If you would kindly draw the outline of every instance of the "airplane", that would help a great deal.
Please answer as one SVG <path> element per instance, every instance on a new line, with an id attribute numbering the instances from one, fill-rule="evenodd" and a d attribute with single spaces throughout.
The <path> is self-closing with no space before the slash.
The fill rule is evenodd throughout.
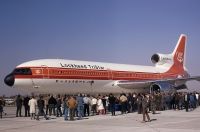
<path id="1" fill-rule="evenodd" d="M 5 103 L 8 105 L 13 105 L 15 102 L 16 101 L 12 98 L 4 98 Z"/>
<path id="2" fill-rule="evenodd" d="M 112 93 L 145 92 L 152 92 L 156 91 L 165 92 L 172 91 L 180 89 L 187 89 L 186 82 L 190 80 L 195 80 L 200 81 L 200 76 L 190 76 L 185 66 L 186 35 L 181 34 L 174 50 L 171 54 L 165 54 L 157 53 L 152 55 L 151 60 L 155 66 L 149 66 L 131 65 L 123 64 L 105 63 L 99 62 L 81 61 L 75 60 L 53 59 L 43 59 L 35 60 L 23 63 L 17 66 L 11 73 L 6 76 L 4 80 L 5 84 L 11 87 L 22 90 L 31 92 L 46 93 L 61 93 L 65 94 L 86 93 Z"/>

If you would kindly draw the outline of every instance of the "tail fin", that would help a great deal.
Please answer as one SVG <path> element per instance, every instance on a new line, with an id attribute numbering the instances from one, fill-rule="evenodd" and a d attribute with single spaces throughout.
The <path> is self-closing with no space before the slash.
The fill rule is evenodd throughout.
<path id="1" fill-rule="evenodd" d="M 173 56 L 174 62 L 177 66 L 178 65 L 184 66 L 185 53 L 186 45 L 186 35 L 182 34 L 180 35 L 182 36 L 180 36 L 177 44 L 172 54 Z"/>
<path id="2" fill-rule="evenodd" d="M 170 67 L 170 72 L 177 73 L 183 73 L 184 71 L 185 56 L 186 44 L 186 37 L 187 39 L 186 35 L 182 34 L 181 34 L 178 41 L 176 46 L 172 54 L 173 58 L 173 64 L 171 68 Z"/>

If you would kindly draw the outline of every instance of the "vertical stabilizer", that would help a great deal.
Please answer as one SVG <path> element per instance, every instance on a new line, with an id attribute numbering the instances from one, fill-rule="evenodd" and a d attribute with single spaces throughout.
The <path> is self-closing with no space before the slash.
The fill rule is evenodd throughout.
<path id="1" fill-rule="evenodd" d="M 174 62 L 177 66 L 178 65 L 184 66 L 185 55 L 186 45 L 186 35 L 182 34 L 179 39 L 177 44 L 172 54 L 174 58 Z"/>
<path id="2" fill-rule="evenodd" d="M 187 39 L 186 35 L 182 34 L 180 35 L 182 36 L 180 36 L 176 46 L 172 54 L 173 58 L 173 64 L 169 71 L 175 73 L 183 73 L 184 71 L 185 56 L 186 46 L 186 37 Z"/>

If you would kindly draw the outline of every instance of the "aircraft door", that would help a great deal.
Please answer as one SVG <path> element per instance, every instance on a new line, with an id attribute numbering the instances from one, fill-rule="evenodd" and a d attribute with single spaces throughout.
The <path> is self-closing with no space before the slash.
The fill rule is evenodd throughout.
<path id="1" fill-rule="evenodd" d="M 109 69 L 108 72 L 108 78 L 109 80 L 113 80 L 113 74 L 112 70 Z"/>
<path id="2" fill-rule="evenodd" d="M 36 69 L 32 68 L 35 69 L 33 71 L 34 73 L 32 74 L 37 75 L 43 78 L 38 79 L 32 78 L 31 80 L 32 82 L 32 86 L 35 90 L 36 92 L 40 87 L 41 89 L 42 83 L 41 85 L 41 80 L 39 79 L 48 79 L 49 77 L 49 70 L 48 66 L 44 65 L 43 65 L 39 68 L 34 68 Z"/>
<path id="3" fill-rule="evenodd" d="M 43 78 L 49 78 L 49 70 L 48 66 L 44 65 L 41 66 L 42 70 Z"/>

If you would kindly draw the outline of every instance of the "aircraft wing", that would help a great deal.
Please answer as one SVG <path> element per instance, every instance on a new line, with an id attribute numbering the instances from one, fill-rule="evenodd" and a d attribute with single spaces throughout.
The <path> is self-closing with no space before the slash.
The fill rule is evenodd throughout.
<path id="1" fill-rule="evenodd" d="M 148 87 L 154 82 L 156 81 L 143 80 L 145 81 L 117 81 L 116 83 L 119 87 L 124 88 L 131 89 L 144 88 Z"/>
<path id="2" fill-rule="evenodd" d="M 184 78 L 168 79 L 154 80 L 150 80 L 134 81 L 119 81 L 115 83 L 119 86 L 119 87 L 131 89 L 142 88 L 146 88 L 151 86 L 152 84 L 157 83 L 169 83 L 170 85 L 174 85 L 174 87 L 177 87 L 175 86 L 179 84 L 181 85 L 188 81 L 189 81 L 193 80 L 200 81 L 200 76 L 193 76 L 188 78 Z"/>
<path id="3" fill-rule="evenodd" d="M 187 81 L 192 80 L 200 81 L 200 76 L 192 76 L 194 77 L 189 77 Z"/>
<path id="4" fill-rule="evenodd" d="M 169 79 L 159 80 L 161 81 L 165 81 L 170 83 L 177 82 L 185 82 L 195 80 L 196 81 L 200 81 L 200 76 L 190 76 L 192 77 L 184 78 L 179 78 L 173 79 Z"/>

